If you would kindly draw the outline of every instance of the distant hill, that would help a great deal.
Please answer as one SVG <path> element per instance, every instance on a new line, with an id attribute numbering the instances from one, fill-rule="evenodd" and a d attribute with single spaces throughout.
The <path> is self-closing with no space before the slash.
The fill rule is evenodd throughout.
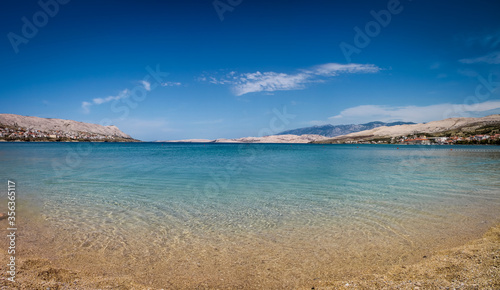
<path id="1" fill-rule="evenodd" d="M 500 131 L 500 114 L 477 118 L 450 118 L 442 120 L 409 125 L 385 126 L 335 137 L 328 140 L 317 141 L 320 143 L 333 143 L 353 141 L 366 141 L 384 138 L 392 138 L 402 136 L 419 135 L 423 134 L 431 136 L 444 136 L 449 135 L 458 136 L 462 136 L 478 134 L 489 134 Z"/>
<path id="2" fill-rule="evenodd" d="M 174 143 L 178 142 L 189 143 L 311 143 L 311 142 L 328 140 L 329 138 L 324 136 L 316 135 L 299 135 L 301 136 L 293 135 L 269 135 L 271 136 L 255 137 L 245 137 L 241 138 L 229 139 L 224 138 L 212 140 L 204 139 L 193 139 L 177 140 L 155 141 L 158 142 L 167 142 Z"/>
<path id="3" fill-rule="evenodd" d="M 37 141 L 41 140 L 54 141 L 69 141 L 73 140 L 78 141 L 137 141 L 123 132 L 115 126 L 104 126 L 96 124 L 87 123 L 70 120 L 24 116 L 12 114 L 0 114 L 0 139 L 11 141 Z"/>
<path id="4" fill-rule="evenodd" d="M 319 135 L 329 137 L 334 137 L 348 134 L 366 130 L 370 130 L 376 128 L 384 126 L 390 126 L 403 125 L 416 124 L 412 122 L 398 122 L 386 123 L 378 121 L 361 124 L 335 125 L 328 124 L 327 125 L 307 127 L 284 131 L 276 135 L 286 135 L 290 134 L 295 135 Z"/>
<path id="5" fill-rule="evenodd" d="M 287 135 L 274 135 L 259 137 L 246 137 L 234 139 L 218 139 L 213 142 L 218 143 L 309 143 L 313 142 L 318 141 L 328 140 L 328 138 L 324 136 L 316 135 L 309 135 L 305 134 L 301 135 L 295 135 L 289 134 Z"/>

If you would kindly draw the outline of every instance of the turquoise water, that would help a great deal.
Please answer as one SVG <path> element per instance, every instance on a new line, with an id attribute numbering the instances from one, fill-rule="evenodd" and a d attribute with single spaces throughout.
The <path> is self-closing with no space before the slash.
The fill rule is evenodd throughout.
<path id="1" fill-rule="evenodd" d="M 375 241 L 389 247 L 395 243 L 409 251 L 424 247 L 428 241 L 437 241 L 439 232 L 451 238 L 458 230 L 471 233 L 476 225 L 497 219 L 500 206 L 500 147 L 450 146 L 334 145 L 291 144 L 174 144 L 152 143 L 2 143 L 0 147 L 0 180 L 14 179 L 18 185 L 18 198 L 37 208 L 43 224 L 57 232 L 52 244 L 60 240 L 59 250 L 64 254 L 81 250 L 132 256 L 138 248 L 152 260 L 163 255 L 173 255 L 176 249 L 189 249 L 193 254 L 204 245 L 237 245 L 243 254 L 245 245 L 288 248 L 299 242 L 304 250 L 316 242 L 323 247 L 351 247 L 355 244 L 364 249 Z"/>
<path id="2" fill-rule="evenodd" d="M 354 212 L 367 210 L 397 216 L 403 213 L 410 216 L 432 214 L 425 211 L 436 205 L 450 206 L 467 202 L 498 201 L 500 186 L 500 147 L 435 147 L 367 145 L 324 145 L 280 144 L 275 145 L 261 144 L 248 145 L 221 144 L 100 143 L 0 143 L 2 169 L 0 176 L 2 180 L 11 179 L 17 180 L 22 193 L 48 209 L 57 204 L 60 211 L 51 210 L 53 219 L 61 221 L 89 206 L 96 217 L 110 212 L 128 210 L 130 215 L 145 218 L 168 218 L 174 224 L 192 223 L 196 221 L 207 227 L 215 226 L 245 228 L 278 227 L 284 223 L 314 224 L 319 226 L 324 222 L 349 218 Z"/>

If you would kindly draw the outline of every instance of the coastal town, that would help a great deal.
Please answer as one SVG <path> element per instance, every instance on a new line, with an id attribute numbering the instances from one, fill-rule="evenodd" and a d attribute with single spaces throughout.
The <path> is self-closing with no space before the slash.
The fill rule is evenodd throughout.
<path id="1" fill-rule="evenodd" d="M 85 132 L 64 132 L 60 130 L 46 131 L 18 127 L 6 126 L 0 125 L 0 141 L 48 142 L 108 142 L 137 141 L 133 139 L 125 139 L 121 137 Z M 380 138 L 369 140 L 344 140 L 335 143 L 350 144 L 391 144 L 414 145 L 500 145 L 500 134 L 485 134 L 465 136 L 440 136 L 434 137 L 427 134 L 404 136 L 388 138 Z"/>
<path id="2" fill-rule="evenodd" d="M 113 142 L 124 141 L 124 138 L 121 137 L 104 135 L 86 132 L 64 132 L 60 130 L 48 131 L 44 131 L 20 127 L 4 126 L 0 124 L 0 141 L 14 141 L 37 142 L 55 142 L 59 141 L 74 142 L 83 142 L 87 141 L 98 142 Z M 132 141 L 131 139 L 126 141 Z"/>
<path id="3" fill-rule="evenodd" d="M 500 134 L 496 134 L 472 135 L 464 137 L 465 136 L 441 136 L 435 137 L 429 136 L 425 135 L 416 135 L 404 136 L 389 138 L 379 138 L 371 140 L 352 140 L 340 141 L 337 143 L 352 144 L 390 144 L 413 145 L 483 145 L 500 145 Z"/>
<path id="4" fill-rule="evenodd" d="M 396 140 L 398 144 L 417 145 L 425 145 L 438 144 L 442 145 L 461 144 L 500 144 L 500 134 L 495 134 L 493 135 L 474 135 L 466 137 L 453 136 L 449 137 L 429 137 L 424 135 L 416 137 L 416 136 L 410 138 L 408 137 L 403 137 Z"/>

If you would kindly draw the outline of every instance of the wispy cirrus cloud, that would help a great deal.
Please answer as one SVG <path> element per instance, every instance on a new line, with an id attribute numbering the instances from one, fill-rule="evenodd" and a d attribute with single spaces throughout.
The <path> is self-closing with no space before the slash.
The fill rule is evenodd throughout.
<path id="1" fill-rule="evenodd" d="M 309 74 L 320 76 L 338 76 L 336 75 L 351 73 L 351 74 L 360 73 L 375 73 L 381 70 L 380 68 L 372 64 L 352 64 L 354 63 L 348 64 L 328 63 L 313 67 L 311 70 L 306 70 Z"/>
<path id="2" fill-rule="evenodd" d="M 118 93 L 120 94 L 114 96 L 110 96 L 103 98 L 94 98 L 91 102 L 85 101 L 82 102 L 81 107 L 84 113 L 86 114 L 90 113 L 90 110 L 91 106 L 95 105 L 99 105 L 113 101 L 128 98 L 130 95 L 130 90 L 126 89 L 125 89 Z M 139 83 L 143 86 L 146 91 L 151 91 L 151 83 L 147 81 L 143 80 L 142 79 Z"/>
<path id="3" fill-rule="evenodd" d="M 373 121 L 379 121 L 388 122 L 397 121 L 426 122 L 444 119 L 454 117 L 474 117 L 497 113 L 500 113 L 500 100 L 495 100 L 472 104 L 452 104 L 448 103 L 423 106 L 394 106 L 372 105 L 364 105 L 348 108 L 342 111 L 337 115 L 328 118 L 329 123 L 340 124 L 363 123 Z"/>
<path id="4" fill-rule="evenodd" d="M 146 90 L 147 91 L 151 91 L 151 83 L 147 81 L 143 80 L 142 80 L 139 82 L 143 85 Z"/>
<path id="5" fill-rule="evenodd" d="M 109 96 L 105 98 L 95 98 L 92 100 L 94 105 L 95 104 L 98 105 L 102 104 L 115 100 L 117 100 L 125 98 L 129 96 L 129 90 L 127 89 L 123 89 L 118 95 L 114 96 Z"/>
<path id="6" fill-rule="evenodd" d="M 90 107 L 92 104 L 92 103 L 85 101 L 83 101 L 81 106 L 83 110 L 84 113 L 86 114 L 90 113 Z"/>
<path id="7" fill-rule="evenodd" d="M 461 63 L 470 64 L 480 63 L 493 64 L 500 64 L 500 51 L 496 51 L 489 54 L 482 56 L 474 58 L 463 59 L 459 60 Z"/>
<path id="8" fill-rule="evenodd" d="M 179 82 L 165 82 L 161 83 L 161 86 L 179 86 L 183 85 Z"/>
<path id="9" fill-rule="evenodd" d="M 230 85 L 232 90 L 235 95 L 239 96 L 250 93 L 261 92 L 269 92 L 291 90 L 298 90 L 306 88 L 307 84 L 326 81 L 329 78 L 337 76 L 341 74 L 376 73 L 382 69 L 372 64 L 348 64 L 328 63 L 306 69 L 302 69 L 297 72 L 292 74 L 277 72 L 268 72 L 238 73 L 233 71 L 222 77 L 206 76 L 199 78 L 200 81 L 206 81 L 213 84 L 222 85 Z"/>
<path id="10" fill-rule="evenodd" d="M 270 92 L 284 90 L 296 90 L 305 88 L 305 83 L 310 82 L 310 77 L 308 74 L 302 73 L 291 75 L 283 73 L 269 72 L 258 72 L 254 73 L 241 74 L 233 84 L 233 92 L 238 96 L 240 96 L 248 93 L 265 91 Z"/>

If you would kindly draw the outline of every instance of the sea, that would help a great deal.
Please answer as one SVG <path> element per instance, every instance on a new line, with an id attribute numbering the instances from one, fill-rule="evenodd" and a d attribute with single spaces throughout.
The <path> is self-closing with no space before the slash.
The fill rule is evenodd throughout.
<path id="1" fill-rule="evenodd" d="M 419 262 L 440 250 L 459 245 L 481 236 L 486 230 L 500 221 L 500 146 L 436 146 L 341 144 L 246 144 L 192 143 L 54 143 L 0 142 L 1 208 L 7 211 L 7 184 L 9 180 L 16 183 L 16 215 L 20 240 L 17 260 L 39 261 L 80 273 L 83 279 L 89 277 L 163 288 L 257 288 L 261 287 L 282 288 L 310 287 L 325 281 L 380 274 L 395 266 Z"/>

